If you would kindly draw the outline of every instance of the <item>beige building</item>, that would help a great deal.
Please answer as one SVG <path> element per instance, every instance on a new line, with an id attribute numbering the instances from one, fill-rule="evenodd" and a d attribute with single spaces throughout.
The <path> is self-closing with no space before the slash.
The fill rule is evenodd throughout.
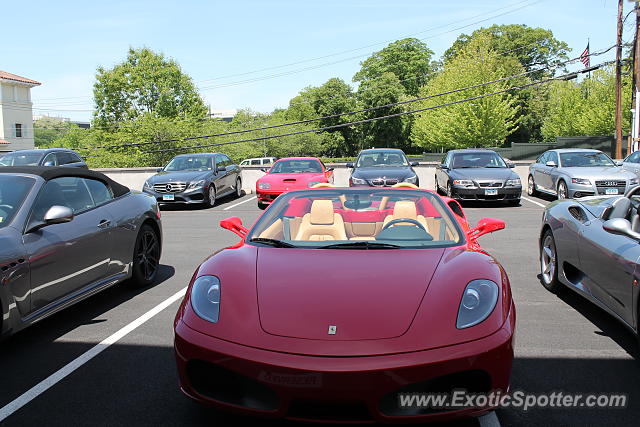
<path id="1" fill-rule="evenodd" d="M 30 89 L 42 83 L 30 79 L 19 76 L 0 70 L 0 151 L 12 151 L 20 149 L 34 149 L 33 118 Z"/>

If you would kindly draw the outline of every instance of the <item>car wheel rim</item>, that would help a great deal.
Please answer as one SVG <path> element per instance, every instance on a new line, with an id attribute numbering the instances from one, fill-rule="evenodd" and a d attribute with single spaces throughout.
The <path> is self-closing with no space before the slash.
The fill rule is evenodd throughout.
<path id="1" fill-rule="evenodd" d="M 534 192 L 535 186 L 534 182 L 533 177 L 530 176 L 528 180 L 528 193 L 531 197 L 532 196 Z"/>
<path id="2" fill-rule="evenodd" d="M 213 186 L 209 188 L 208 196 L 210 205 L 214 205 L 215 204 L 216 196 L 214 187 Z"/>
<path id="3" fill-rule="evenodd" d="M 543 279 L 546 284 L 552 283 L 555 274 L 556 264 L 556 257 L 555 246 L 551 235 L 547 235 L 544 240 L 542 249 L 541 254 L 541 270 Z"/>
<path id="4" fill-rule="evenodd" d="M 159 263 L 159 246 L 157 237 L 153 231 L 147 230 L 141 237 L 138 245 L 136 259 L 145 281 L 151 280 L 155 276 Z"/>
<path id="5" fill-rule="evenodd" d="M 452 191 L 451 184 L 448 184 L 447 187 L 447 196 L 450 198 L 452 198 Z"/>
<path id="6" fill-rule="evenodd" d="M 240 197 L 242 192 L 241 186 L 241 182 L 242 181 L 238 180 L 236 182 L 236 194 L 239 198 Z"/>
<path id="7" fill-rule="evenodd" d="M 558 199 L 565 199 L 567 196 L 567 191 L 565 185 L 561 183 L 558 188 Z"/>

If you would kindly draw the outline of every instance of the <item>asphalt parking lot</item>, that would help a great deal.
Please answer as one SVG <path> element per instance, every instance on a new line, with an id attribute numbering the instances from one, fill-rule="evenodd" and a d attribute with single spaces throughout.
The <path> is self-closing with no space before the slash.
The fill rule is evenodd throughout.
<path id="1" fill-rule="evenodd" d="M 172 208 L 163 209 L 164 245 L 160 283 L 140 291 L 117 285 L 14 336 L 0 345 L 0 421 L 16 402 L 26 403 L 0 423 L 7 426 L 44 425 L 237 425 L 242 422 L 252 425 L 295 425 L 256 419 L 243 419 L 194 404 L 179 392 L 173 352 L 173 320 L 178 304 L 177 295 L 187 284 L 196 267 L 209 253 L 237 242 L 237 236 L 217 226 L 220 219 L 238 215 L 248 226 L 260 215 L 254 196 L 248 195 L 239 200 L 225 199 L 212 209 Z M 633 425 L 640 417 L 640 368 L 635 337 L 622 326 L 571 292 L 558 296 L 545 291 L 537 277 L 539 272 L 537 241 L 543 207 L 550 199 L 528 198 L 518 207 L 470 204 L 464 207 L 472 225 L 484 216 L 506 220 L 507 229 L 481 238 L 482 246 L 502 263 L 509 275 L 517 308 L 516 353 L 512 376 L 512 389 L 536 393 L 559 391 L 581 393 L 628 393 L 630 405 L 625 409 L 550 408 L 529 410 L 503 409 L 496 411 L 501 425 Z M 135 320 L 142 322 L 141 316 L 171 297 L 174 301 L 111 345 L 100 347 L 101 352 L 89 360 L 81 356 Z M 72 361 L 80 366 L 68 375 L 50 377 Z M 454 425 L 477 425 L 482 423 L 471 419 Z"/>

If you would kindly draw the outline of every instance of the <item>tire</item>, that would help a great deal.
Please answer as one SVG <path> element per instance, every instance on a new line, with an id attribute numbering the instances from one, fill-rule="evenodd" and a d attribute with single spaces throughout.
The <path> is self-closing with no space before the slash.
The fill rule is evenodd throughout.
<path id="1" fill-rule="evenodd" d="M 210 208 L 214 206 L 215 206 L 216 196 L 216 190 L 214 185 L 210 184 L 205 195 L 204 199 L 204 203 L 205 207 Z"/>
<path id="2" fill-rule="evenodd" d="M 264 210 L 266 209 L 268 205 L 260 202 L 258 202 L 258 207 L 260 210 Z"/>
<path id="3" fill-rule="evenodd" d="M 238 198 L 242 197 L 244 194 L 242 188 L 241 179 L 239 178 L 236 179 L 235 188 L 235 197 Z"/>
<path id="4" fill-rule="evenodd" d="M 532 175 L 529 175 L 528 180 L 527 194 L 530 196 L 534 197 L 538 195 L 538 192 L 535 187 L 535 183 L 534 179 Z"/>
<path id="5" fill-rule="evenodd" d="M 561 180 L 558 184 L 557 189 L 557 199 L 560 200 L 567 199 L 568 197 L 568 190 L 565 182 Z"/>
<path id="6" fill-rule="evenodd" d="M 448 182 L 447 185 L 446 192 L 446 196 L 452 199 L 455 199 L 451 182 Z"/>
<path id="7" fill-rule="evenodd" d="M 136 239 L 133 256 L 132 277 L 131 284 L 135 287 L 145 287 L 151 285 L 156 279 L 159 268 L 159 263 L 161 251 L 160 240 L 154 228 L 147 224 L 143 224 Z"/>
<path id="8" fill-rule="evenodd" d="M 551 292 L 557 293 L 562 289 L 562 285 L 558 279 L 557 251 L 556 250 L 555 241 L 551 230 L 547 230 L 542 237 L 540 245 L 540 257 L 541 281 L 544 287 Z"/>

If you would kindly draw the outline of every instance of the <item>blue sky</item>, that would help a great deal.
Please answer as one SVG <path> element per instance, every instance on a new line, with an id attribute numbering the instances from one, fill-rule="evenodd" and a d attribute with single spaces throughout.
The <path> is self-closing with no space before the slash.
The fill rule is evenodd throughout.
<path id="1" fill-rule="evenodd" d="M 556 38 L 568 43 L 574 56 L 578 56 L 590 38 L 591 52 L 615 44 L 617 1 L 612 0 L 327 0 L 145 1 L 117 1 L 102 2 L 80 1 L 47 2 L 38 0 L 29 2 L 28 7 L 15 2 L 2 6 L 3 28 L 0 69 L 40 81 L 43 85 L 33 89 L 34 113 L 90 120 L 94 77 L 97 66 L 111 67 L 124 59 L 128 48 L 145 46 L 175 59 L 197 84 L 205 101 L 215 109 L 248 108 L 265 113 L 283 106 L 305 86 L 320 85 L 330 78 L 339 77 L 350 83 L 362 60 L 392 41 L 410 36 L 422 39 L 438 59 L 460 34 L 495 24 L 523 24 L 552 30 Z M 630 16 L 625 27 L 624 40 L 632 40 L 634 16 Z M 625 0 L 625 13 L 632 8 L 632 2 Z M 606 60 L 614 58 L 612 52 L 599 58 Z"/>

